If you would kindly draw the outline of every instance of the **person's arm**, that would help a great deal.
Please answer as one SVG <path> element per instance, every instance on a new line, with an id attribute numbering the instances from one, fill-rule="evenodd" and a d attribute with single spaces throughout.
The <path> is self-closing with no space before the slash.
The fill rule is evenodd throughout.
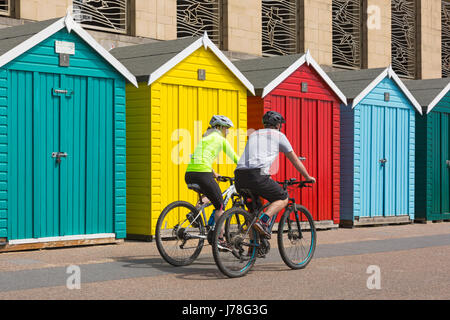
<path id="1" fill-rule="evenodd" d="M 223 144 L 223 150 L 227 155 L 229 158 L 233 160 L 235 164 L 237 164 L 239 159 L 233 148 L 230 144 L 226 138 L 222 138 L 224 139 Z"/>
<path id="2" fill-rule="evenodd" d="M 295 153 L 296 152 L 292 151 L 285 154 L 286 156 L 294 166 L 302 175 L 306 180 L 311 181 L 315 183 L 315 178 L 311 177 L 307 171 L 307 170 L 303 164 L 299 159 Z"/>
<path id="3" fill-rule="evenodd" d="M 212 171 L 212 172 L 216 180 L 221 176 L 215 172 L 213 168 Z"/>

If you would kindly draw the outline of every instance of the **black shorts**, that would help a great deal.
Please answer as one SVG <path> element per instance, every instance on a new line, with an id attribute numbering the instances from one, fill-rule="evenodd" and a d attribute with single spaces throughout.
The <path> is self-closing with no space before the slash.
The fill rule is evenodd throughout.
<path id="1" fill-rule="evenodd" d="M 272 202 L 280 200 L 284 200 L 288 198 L 288 194 L 278 183 L 271 179 L 269 175 L 260 175 L 260 169 L 248 169 L 244 170 L 235 170 L 235 186 L 237 191 L 240 192 L 241 189 L 249 189 L 256 198 L 257 196 L 257 207 L 262 206 L 258 198 L 259 196 L 265 199 L 270 202 Z"/>
<path id="2" fill-rule="evenodd" d="M 224 206 L 223 202 L 222 193 L 220 188 L 216 181 L 213 172 L 186 172 L 185 177 L 185 182 L 188 184 L 199 184 L 200 188 L 203 193 L 211 202 L 216 210 L 223 210 L 223 206 Z"/>

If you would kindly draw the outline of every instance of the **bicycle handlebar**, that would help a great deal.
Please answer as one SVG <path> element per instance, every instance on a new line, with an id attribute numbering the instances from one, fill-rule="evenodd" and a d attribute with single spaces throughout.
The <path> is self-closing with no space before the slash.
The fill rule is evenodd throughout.
<path id="1" fill-rule="evenodd" d="M 309 187 L 313 187 L 307 184 L 313 184 L 314 182 L 310 180 L 295 181 L 297 180 L 294 178 L 290 178 L 292 179 L 287 179 L 284 181 L 276 181 L 277 183 L 286 187 L 294 185 L 298 185 L 299 188 Z"/>
<path id="2" fill-rule="evenodd" d="M 223 182 L 234 182 L 235 179 L 232 177 L 223 176 L 219 176 L 217 179 L 218 181 Z"/>

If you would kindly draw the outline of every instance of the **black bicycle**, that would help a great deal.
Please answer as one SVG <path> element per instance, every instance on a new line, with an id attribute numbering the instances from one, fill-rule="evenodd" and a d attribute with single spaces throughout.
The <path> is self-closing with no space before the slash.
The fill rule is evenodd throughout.
<path id="1" fill-rule="evenodd" d="M 270 250 L 270 242 L 259 234 L 254 227 L 257 217 L 260 217 L 269 204 L 265 204 L 262 208 L 247 211 L 240 207 L 235 207 L 226 211 L 218 221 L 214 230 L 212 247 L 214 259 L 220 271 L 225 275 L 231 278 L 240 277 L 248 273 L 254 264 L 257 258 L 265 258 Z M 295 198 L 289 197 L 289 202 L 278 223 L 277 241 L 280 254 L 286 265 L 293 269 L 301 269 L 306 267 L 313 257 L 316 244 L 316 231 L 313 219 L 307 208 L 296 203 Z M 293 178 L 279 183 L 286 191 L 290 187 L 311 187 L 312 181 L 297 181 Z M 251 199 L 252 203 L 256 203 L 255 198 L 249 190 L 241 189 L 241 196 Z M 269 223 L 269 229 L 271 233 L 279 213 L 272 217 Z M 227 242 L 228 246 L 219 245 L 219 239 L 222 235 Z"/>
<path id="2" fill-rule="evenodd" d="M 187 201 L 176 201 L 169 204 L 162 212 L 158 218 L 156 227 L 155 236 L 158 251 L 165 261 L 174 266 L 185 266 L 191 264 L 199 255 L 204 245 L 204 241 L 206 238 L 211 245 L 212 241 L 213 231 L 215 225 L 214 220 L 209 224 L 206 216 L 205 209 L 213 204 L 209 202 L 203 202 L 204 196 L 200 188 L 197 184 L 188 184 L 188 188 L 198 193 L 199 200 L 196 207 Z M 221 176 L 217 179 L 221 182 L 229 182 L 230 186 L 223 192 L 224 203 L 225 208 L 231 199 L 234 207 L 244 207 L 243 200 L 236 190 L 234 184 L 234 178 L 230 177 Z"/>

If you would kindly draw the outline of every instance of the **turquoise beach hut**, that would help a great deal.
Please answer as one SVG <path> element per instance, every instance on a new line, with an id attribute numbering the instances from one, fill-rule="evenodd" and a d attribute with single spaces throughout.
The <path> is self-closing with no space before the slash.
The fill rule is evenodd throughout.
<path id="1" fill-rule="evenodd" d="M 332 72 L 328 75 L 347 97 L 350 105 L 341 105 L 341 226 L 350 226 L 371 224 L 402 223 L 409 223 L 414 220 L 415 174 L 415 113 L 423 114 L 421 106 L 392 69 L 389 67 L 384 69 L 372 69 Z"/>
<path id="2" fill-rule="evenodd" d="M 137 86 L 135 77 L 73 20 L 71 15 L 62 18 L 12 27 L 0 30 L 0 244 L 4 250 L 16 246 L 39 247 L 113 241 L 126 237 L 126 219 L 125 84 L 126 80 Z"/>

